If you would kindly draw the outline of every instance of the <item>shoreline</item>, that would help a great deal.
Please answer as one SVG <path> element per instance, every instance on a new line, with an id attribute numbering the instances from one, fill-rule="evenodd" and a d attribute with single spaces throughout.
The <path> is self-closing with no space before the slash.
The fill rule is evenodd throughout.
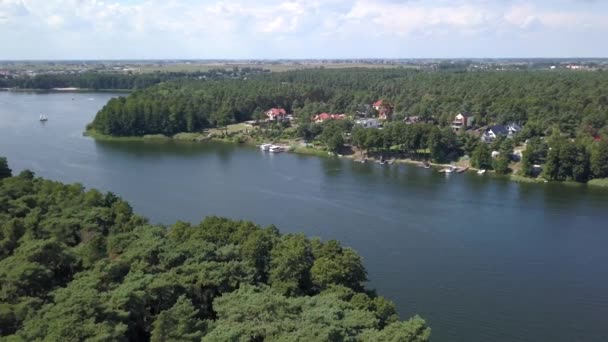
<path id="1" fill-rule="evenodd" d="M 236 141 L 229 139 L 210 136 L 203 133 L 178 133 L 172 136 L 168 136 L 160 134 L 139 136 L 111 136 L 96 132 L 93 128 L 83 132 L 83 136 L 89 137 L 96 140 L 105 141 L 132 142 L 134 141 L 156 143 L 179 142 L 201 143 L 208 142 L 215 142 L 256 147 L 260 144 L 253 139 L 248 139 L 241 141 Z M 504 175 L 510 181 L 519 183 L 540 184 L 554 183 L 561 184 L 586 186 L 597 189 L 608 189 L 608 179 L 596 179 L 592 180 L 587 183 L 581 183 L 570 181 L 557 182 L 555 181 L 548 181 L 542 178 L 531 178 L 511 173 L 512 174 Z M 338 155 L 312 147 L 302 146 L 296 146 L 292 143 L 287 143 L 278 141 L 277 144 L 284 145 L 287 153 L 292 153 L 296 154 L 328 158 L 350 159 L 352 162 L 356 162 L 357 154 L 343 155 Z M 409 159 L 395 159 L 393 163 L 420 166 L 424 162 L 415 160 Z M 429 162 L 431 168 L 436 169 L 449 167 L 454 165 L 449 164 L 435 163 Z M 470 166 L 465 172 L 477 172 L 479 169 Z M 376 163 L 376 158 L 368 158 L 369 162 Z M 498 176 L 492 170 L 488 170 L 488 174 Z"/>

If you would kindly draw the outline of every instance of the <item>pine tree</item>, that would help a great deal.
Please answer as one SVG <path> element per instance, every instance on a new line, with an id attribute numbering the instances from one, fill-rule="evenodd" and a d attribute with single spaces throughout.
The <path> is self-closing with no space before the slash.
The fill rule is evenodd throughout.
<path id="1" fill-rule="evenodd" d="M 181 296 L 173 306 L 169 309 L 161 312 L 156 318 L 154 322 L 151 337 L 151 342 L 189 342 L 200 341 L 204 331 L 204 323 L 197 318 L 198 312 L 187 297 Z"/>

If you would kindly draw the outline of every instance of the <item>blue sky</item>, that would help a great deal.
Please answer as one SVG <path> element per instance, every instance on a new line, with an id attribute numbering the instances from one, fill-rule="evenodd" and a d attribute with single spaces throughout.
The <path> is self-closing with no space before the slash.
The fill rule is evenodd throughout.
<path id="1" fill-rule="evenodd" d="M 235 0 L 0 0 L 0 59 L 91 59 L 218 58 L 244 59 L 252 58 L 432 58 L 481 57 L 608 57 L 608 0 L 550 0 L 529 1 L 507 0 L 266 0 L 249 1 Z"/>

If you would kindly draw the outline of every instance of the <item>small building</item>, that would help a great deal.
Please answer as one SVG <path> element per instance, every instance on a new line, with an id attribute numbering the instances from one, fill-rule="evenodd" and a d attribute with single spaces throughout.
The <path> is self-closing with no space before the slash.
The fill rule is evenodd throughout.
<path id="1" fill-rule="evenodd" d="M 475 120 L 474 115 L 469 112 L 463 112 L 456 115 L 454 120 L 452 123 L 451 127 L 455 130 L 465 130 L 473 126 L 473 124 Z"/>
<path id="2" fill-rule="evenodd" d="M 494 158 L 494 159 L 499 157 L 500 156 L 500 152 L 498 151 L 492 151 L 491 153 L 491 157 Z"/>
<path id="3" fill-rule="evenodd" d="M 355 124 L 362 126 L 364 128 L 379 128 L 382 126 L 380 120 L 375 118 L 367 118 L 363 119 L 355 120 Z"/>
<path id="4" fill-rule="evenodd" d="M 320 123 L 329 120 L 341 120 L 346 118 L 346 114 L 338 114 L 320 113 L 322 114 L 318 114 L 313 117 L 313 121 L 316 123 Z"/>
<path id="5" fill-rule="evenodd" d="M 409 125 L 418 123 L 422 121 L 421 117 L 419 116 L 408 116 L 403 119 L 404 123 Z"/>
<path id="6" fill-rule="evenodd" d="M 383 120 L 390 120 L 392 117 L 393 112 L 394 108 L 393 106 L 387 103 L 382 100 L 377 100 L 379 101 L 374 102 L 372 106 L 378 113 L 378 118 L 382 119 Z"/>
<path id="7" fill-rule="evenodd" d="M 282 108 L 272 108 L 266 112 L 266 115 L 270 121 L 285 121 L 287 114 L 286 110 Z"/>

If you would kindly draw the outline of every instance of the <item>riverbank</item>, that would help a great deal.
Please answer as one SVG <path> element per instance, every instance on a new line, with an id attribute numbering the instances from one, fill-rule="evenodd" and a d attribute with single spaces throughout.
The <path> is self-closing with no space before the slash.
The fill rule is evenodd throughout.
<path id="1" fill-rule="evenodd" d="M 142 141 L 154 143 L 179 142 L 218 142 L 232 144 L 237 144 L 245 146 L 256 147 L 263 143 L 271 143 L 284 146 L 287 152 L 291 153 L 328 158 L 345 158 L 354 161 L 363 159 L 363 152 L 358 150 L 350 151 L 349 154 L 337 154 L 329 152 L 327 150 L 318 148 L 311 144 L 307 144 L 298 139 L 283 139 L 271 140 L 257 139 L 250 136 L 242 134 L 232 135 L 230 134 L 226 135 L 222 134 L 220 130 L 208 131 L 201 133 L 178 133 L 172 136 L 158 134 L 139 136 L 113 136 L 100 133 L 93 129 L 88 129 L 82 135 L 101 141 L 118 141 L 125 142 Z M 510 180 L 515 182 L 536 184 L 553 183 L 540 177 L 536 178 L 525 177 L 515 173 L 504 175 Z M 476 172 L 480 169 L 472 167 L 468 162 L 459 161 L 453 164 L 426 162 L 435 170 L 454 166 L 468 169 L 464 172 Z M 419 166 L 423 166 L 423 161 L 406 158 L 397 158 L 392 161 L 397 164 L 405 164 Z M 587 185 L 600 188 L 608 188 L 608 179 L 598 179 L 589 181 Z M 365 157 L 369 162 L 374 163 L 379 160 L 377 156 Z M 488 169 L 488 174 L 496 175 L 494 171 Z M 583 185 L 583 183 L 579 183 L 571 182 L 578 185 Z M 570 183 L 568 182 L 558 182 L 561 183 Z"/>
<path id="2" fill-rule="evenodd" d="M 137 136 L 113 136 L 100 133 L 93 129 L 89 129 L 82 134 L 100 141 L 113 141 L 130 142 L 134 141 L 157 142 L 161 143 L 170 142 L 218 142 L 236 144 L 247 146 L 258 146 L 263 143 L 268 142 L 268 140 L 255 139 L 249 136 L 243 135 L 221 135 L 216 133 L 178 133 L 172 136 L 168 136 L 160 134 Z M 317 148 L 310 144 L 303 143 L 302 141 L 294 139 L 280 139 L 269 142 L 286 147 L 286 151 L 290 153 L 328 158 L 346 158 L 354 161 L 363 159 L 363 153 L 360 151 L 350 151 L 350 154 L 336 154 L 323 149 Z M 420 166 L 424 162 L 406 158 L 404 159 L 394 159 L 394 163 Z M 436 163 L 427 162 L 431 167 L 435 169 L 454 166 L 450 164 Z M 456 166 L 469 168 L 467 171 L 475 172 L 479 169 L 472 168 L 467 164 L 457 163 Z M 365 157 L 368 161 L 374 163 L 379 159 L 375 157 Z"/>
<path id="3" fill-rule="evenodd" d="M 134 141 L 161 142 L 167 142 L 171 141 L 180 142 L 207 142 L 205 141 L 230 143 L 251 146 L 257 146 L 265 142 L 269 142 L 286 147 L 286 151 L 292 153 L 322 157 L 327 158 L 346 158 L 354 161 L 363 159 L 363 153 L 357 150 L 349 152 L 351 154 L 336 154 L 323 149 L 317 148 L 310 144 L 306 144 L 299 140 L 295 139 L 280 139 L 272 141 L 256 139 L 249 136 L 241 135 L 220 135 L 216 133 L 178 133 L 172 136 L 168 136 L 160 134 L 137 136 L 114 136 L 101 133 L 93 129 L 88 129 L 82 135 L 102 141 L 121 141 L 125 142 Z M 465 167 L 470 171 L 478 172 L 478 169 L 471 167 L 466 163 L 447 164 L 427 162 L 432 168 L 444 168 L 452 166 Z M 393 159 L 396 164 L 422 165 L 422 161 L 405 158 L 401 159 Z M 365 157 L 369 162 L 374 162 L 378 161 L 377 156 Z"/>

